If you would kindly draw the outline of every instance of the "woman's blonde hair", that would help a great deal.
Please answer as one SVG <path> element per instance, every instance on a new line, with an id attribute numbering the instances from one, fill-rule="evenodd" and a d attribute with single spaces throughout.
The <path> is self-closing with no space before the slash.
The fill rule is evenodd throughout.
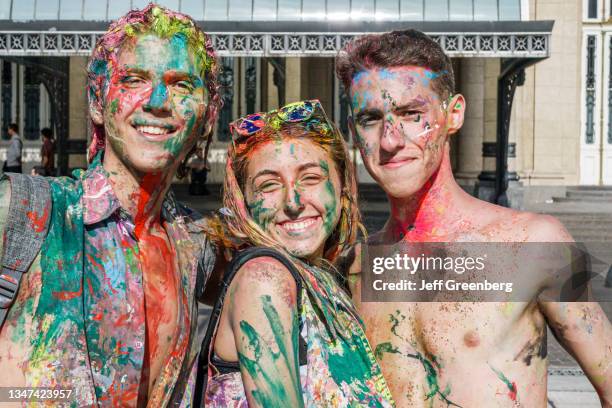
<path id="1" fill-rule="evenodd" d="M 285 122 L 273 127 L 267 125 L 254 134 L 247 137 L 238 138 L 228 146 L 223 202 L 225 215 L 212 222 L 212 238 L 226 246 L 233 248 L 240 248 L 244 246 L 259 246 L 272 247 L 287 255 L 282 245 L 267 234 L 253 218 L 247 206 L 244 195 L 244 188 L 248 164 L 251 153 L 265 143 L 296 139 L 309 140 L 324 150 L 334 162 L 341 180 L 341 210 L 340 219 L 325 243 L 324 252 L 324 260 L 332 264 L 337 260 L 338 256 L 353 245 L 357 239 L 360 231 L 365 234 L 357 202 L 357 185 L 353 165 L 350 159 L 345 141 L 337 128 L 330 123 L 331 132 L 321 132 L 319 126 L 311 126 L 310 120 L 326 120 L 326 118 L 317 118 L 316 111 L 312 118 L 303 122 Z"/>

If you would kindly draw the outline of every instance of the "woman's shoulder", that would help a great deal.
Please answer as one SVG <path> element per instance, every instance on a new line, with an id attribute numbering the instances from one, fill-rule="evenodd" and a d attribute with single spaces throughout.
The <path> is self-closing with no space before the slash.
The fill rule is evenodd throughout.
<path id="1" fill-rule="evenodd" d="M 254 294 L 261 292 L 277 292 L 288 291 L 295 292 L 297 289 L 296 279 L 287 266 L 277 258 L 267 255 L 254 257 L 249 259 L 240 266 L 232 282 L 233 286 L 239 285 L 240 291 Z"/>

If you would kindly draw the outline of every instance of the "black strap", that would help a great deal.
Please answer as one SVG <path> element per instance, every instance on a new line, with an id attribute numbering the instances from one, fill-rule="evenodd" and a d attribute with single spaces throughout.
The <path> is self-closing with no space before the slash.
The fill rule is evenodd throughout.
<path id="1" fill-rule="evenodd" d="M 301 276 L 293 264 L 284 256 L 274 249 L 258 247 L 252 247 L 236 253 L 225 272 L 220 285 L 219 295 L 214 305 L 203 341 L 199 352 L 196 382 L 195 386 L 194 407 L 203 407 L 203 397 L 206 390 L 210 352 L 211 344 L 215 334 L 223 307 L 225 296 L 230 285 L 238 270 L 248 261 L 254 258 L 261 257 L 271 257 L 279 261 L 287 268 L 294 278 L 296 282 L 299 308 L 302 285 Z M 299 358 L 301 363 L 306 357 L 305 350 L 302 351 L 304 343 L 300 336 Z"/>
<path id="2" fill-rule="evenodd" d="M 11 184 L 11 195 L 8 214 L 4 228 L 3 240 L 2 269 L 0 276 L 0 331 L 3 325 L 9 310 L 17 295 L 22 277 L 27 271 L 39 252 L 47 233 L 51 214 L 51 203 L 50 188 L 47 180 L 41 177 L 35 177 L 21 174 L 5 173 L 2 179 L 8 179 Z"/>

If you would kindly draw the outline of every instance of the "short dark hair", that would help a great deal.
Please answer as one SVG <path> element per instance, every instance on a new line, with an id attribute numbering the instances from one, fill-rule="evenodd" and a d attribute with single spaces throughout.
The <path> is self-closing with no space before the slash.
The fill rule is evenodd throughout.
<path id="1" fill-rule="evenodd" d="M 9 129 L 17 133 L 18 131 L 18 125 L 15 123 L 11 123 L 10 125 L 9 123 L 8 129 Z"/>
<path id="2" fill-rule="evenodd" d="M 375 68 L 387 68 L 405 66 L 417 66 L 426 68 L 439 74 L 431 82 L 432 88 L 444 100 L 454 93 L 455 83 L 452 65 L 449 58 L 432 38 L 417 30 L 409 29 L 381 34 L 374 34 L 362 36 L 349 43 L 341 50 L 336 58 L 336 73 L 348 93 L 353 77 L 360 72 Z"/>
<path id="3" fill-rule="evenodd" d="M 47 127 L 46 127 L 41 130 L 41 134 L 46 137 L 51 139 L 53 137 L 53 133 L 51 129 Z"/>

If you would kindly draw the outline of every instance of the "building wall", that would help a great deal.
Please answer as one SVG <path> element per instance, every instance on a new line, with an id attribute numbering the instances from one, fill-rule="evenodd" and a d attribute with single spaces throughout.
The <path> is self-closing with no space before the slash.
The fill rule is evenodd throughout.
<path id="1" fill-rule="evenodd" d="M 525 84 L 517 89 L 512 114 L 510 140 L 517 143 L 516 167 L 522 182 L 526 186 L 549 185 L 576 185 L 579 181 L 581 86 L 581 28 L 582 2 L 578 0 L 535 0 L 530 3 L 530 20 L 555 20 L 550 46 L 551 56 L 527 69 L 525 77 Z"/>

